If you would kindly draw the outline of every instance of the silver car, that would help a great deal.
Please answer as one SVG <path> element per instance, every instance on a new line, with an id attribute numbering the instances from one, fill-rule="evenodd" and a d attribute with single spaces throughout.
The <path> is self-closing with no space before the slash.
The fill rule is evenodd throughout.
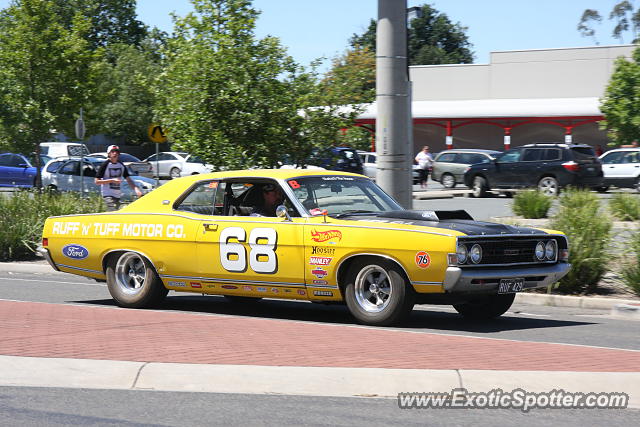
<path id="1" fill-rule="evenodd" d="M 435 157 L 433 164 L 432 174 L 431 178 L 435 181 L 439 182 L 446 188 L 453 188 L 458 184 L 464 184 L 464 174 L 469 165 L 480 163 L 487 163 L 492 161 L 500 151 L 477 149 L 453 149 L 440 152 Z"/>
<path id="2" fill-rule="evenodd" d="M 362 151 L 358 150 L 357 152 L 362 162 L 363 166 L 363 174 L 375 180 L 377 173 L 376 159 L 377 155 L 376 152 L 370 152 Z M 413 164 L 412 169 L 412 180 L 414 184 L 419 183 L 419 174 L 418 165 Z"/>
<path id="3" fill-rule="evenodd" d="M 59 157 L 48 162 L 42 169 L 42 181 L 43 187 L 55 191 L 60 191 L 65 192 L 70 191 L 77 192 L 81 192 L 80 158 L 66 157 Z M 94 183 L 98 168 L 105 160 L 92 157 L 85 157 L 83 165 L 83 174 L 82 181 L 84 184 L 84 193 L 100 193 L 100 186 Z M 148 193 L 155 188 L 155 180 L 148 178 L 134 175 L 130 173 L 131 178 L 144 194 Z M 124 180 L 121 187 L 123 200 L 132 200 L 134 195 L 126 180 Z"/>

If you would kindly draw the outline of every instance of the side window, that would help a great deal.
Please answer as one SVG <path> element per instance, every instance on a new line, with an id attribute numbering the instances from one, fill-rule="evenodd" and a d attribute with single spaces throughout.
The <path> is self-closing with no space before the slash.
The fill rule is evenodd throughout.
<path id="1" fill-rule="evenodd" d="M 216 192 L 218 188 L 219 181 L 204 181 L 199 183 L 191 190 L 187 196 L 180 201 L 178 205 L 173 208 L 177 210 L 193 212 L 204 215 L 214 215 L 214 203 L 216 200 Z"/>
<path id="2" fill-rule="evenodd" d="M 75 161 L 70 161 L 65 164 L 59 169 L 59 173 L 61 174 L 68 175 L 79 175 L 79 162 Z"/>
<path id="3" fill-rule="evenodd" d="M 9 156 L 9 162 L 8 166 L 17 167 L 19 167 L 20 164 L 25 164 L 26 162 L 21 158 L 23 157 L 14 154 Z"/>
<path id="4" fill-rule="evenodd" d="M 621 163 L 622 158 L 625 153 L 621 151 L 617 151 L 619 152 L 612 152 L 608 154 L 602 158 L 602 163 L 607 164 L 614 164 Z"/>
<path id="5" fill-rule="evenodd" d="M 561 150 L 560 150 L 556 148 L 548 148 L 544 150 L 544 156 L 543 154 L 542 160 L 549 161 L 553 161 L 562 159 L 561 158 Z"/>
<path id="6" fill-rule="evenodd" d="M 623 157 L 621 163 L 637 163 L 638 161 L 638 156 L 637 158 L 638 153 L 636 152 L 627 152 Z"/>
<path id="7" fill-rule="evenodd" d="M 148 157 L 146 161 L 149 162 L 157 161 L 156 160 L 157 155 L 155 154 L 151 155 L 153 156 Z"/>
<path id="8" fill-rule="evenodd" d="M 454 153 L 445 153 L 441 155 L 440 155 L 437 160 L 439 162 L 445 162 L 450 163 L 454 162 L 456 154 Z"/>
<path id="9" fill-rule="evenodd" d="M 511 163 L 520 161 L 521 151 L 522 150 L 512 150 L 506 152 L 498 159 L 498 163 Z"/>
<path id="10" fill-rule="evenodd" d="M 46 169 L 46 172 L 53 173 L 57 171 L 58 171 L 63 162 L 59 161 L 56 161 L 49 164 Z"/>
<path id="11" fill-rule="evenodd" d="M 8 154 L 4 154 L 6 155 L 0 155 L 0 166 L 9 166 L 10 164 L 10 155 Z"/>
<path id="12" fill-rule="evenodd" d="M 541 160 L 544 149 L 532 148 L 524 150 L 524 153 L 522 157 L 522 161 L 537 161 Z"/>
<path id="13" fill-rule="evenodd" d="M 175 160 L 174 156 L 168 153 L 160 153 L 158 159 L 160 161 L 170 161 Z"/>

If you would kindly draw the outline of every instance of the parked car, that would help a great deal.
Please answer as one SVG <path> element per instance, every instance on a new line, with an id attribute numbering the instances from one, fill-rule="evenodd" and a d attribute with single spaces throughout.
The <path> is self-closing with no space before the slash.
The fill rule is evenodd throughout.
<path id="1" fill-rule="evenodd" d="M 471 165 L 465 173 L 464 178 L 465 185 L 472 189 L 473 197 L 484 197 L 488 191 L 532 187 L 536 187 L 546 195 L 557 195 L 561 188 L 568 186 L 599 188 L 603 186 L 603 177 L 602 166 L 592 147 L 588 145 L 553 143 L 537 143 L 527 145 L 509 150 L 499 155 L 492 162 Z"/>
<path id="2" fill-rule="evenodd" d="M 49 217 L 43 228 L 41 252 L 54 269 L 107 282 L 108 291 L 119 306 L 139 309 L 160 304 L 170 290 L 198 294 L 224 295 L 240 302 L 262 297 L 345 304 L 357 321 L 371 325 L 391 325 L 408 316 L 416 304 L 450 304 L 465 317 L 478 320 L 500 316 L 510 308 L 516 292 L 534 288 L 546 288 L 570 271 L 568 242 L 564 233 L 475 221 L 464 211 L 407 211 L 368 178 L 345 172 L 291 169 L 230 171 L 186 177 L 161 187 L 117 212 Z M 267 185 L 281 191 L 284 198 L 273 216 L 251 216 Z"/>
<path id="3" fill-rule="evenodd" d="M 119 160 L 127 167 L 132 175 L 138 175 L 147 177 L 151 178 L 154 176 L 152 164 L 141 160 L 135 156 L 125 153 L 121 152 L 119 156 Z M 104 161 L 108 159 L 107 152 L 101 153 L 93 153 L 86 157 L 98 158 Z"/>
<path id="4" fill-rule="evenodd" d="M 32 165 L 26 157 L 20 154 L 10 153 L 0 153 L 0 187 L 21 187 L 26 188 L 33 187 L 37 171 Z"/>
<path id="5" fill-rule="evenodd" d="M 616 149 L 608 151 L 600 156 L 604 177 L 604 181 L 600 191 L 605 191 L 611 186 L 626 188 L 634 188 L 640 192 L 640 148 L 624 148 L 622 149 Z"/>
<path id="6" fill-rule="evenodd" d="M 63 142 L 44 142 L 39 144 L 40 148 L 41 154 L 46 155 L 53 158 L 64 156 L 76 156 L 89 155 L 90 153 L 88 148 L 85 144 L 81 143 Z"/>
<path id="7" fill-rule="evenodd" d="M 357 151 L 363 165 L 363 174 L 375 180 L 377 173 L 377 165 L 376 163 L 377 153 L 373 152 L 359 151 Z M 412 180 L 413 184 L 417 184 L 419 181 L 419 176 L 418 165 L 412 163 Z"/>
<path id="8" fill-rule="evenodd" d="M 464 184 L 464 173 L 470 165 L 480 163 L 489 163 L 501 152 L 493 150 L 473 149 L 452 149 L 438 153 L 434 159 L 431 178 L 435 181 L 439 182 L 446 188 L 453 188 L 458 184 Z"/>
<path id="9" fill-rule="evenodd" d="M 80 158 L 76 157 L 58 157 L 48 162 L 44 167 L 42 171 L 42 179 L 43 187 L 53 191 L 60 191 L 64 192 L 71 191 L 77 192 L 81 191 Z M 98 168 L 105 160 L 93 157 L 85 157 L 83 163 L 83 170 L 84 193 L 91 193 L 100 193 L 100 186 L 94 183 Z M 155 180 L 145 177 L 131 175 L 132 180 L 139 187 L 144 195 L 155 188 Z M 123 200 L 131 200 L 135 194 L 130 188 L 126 180 L 124 180 L 121 187 Z"/>
<path id="10" fill-rule="evenodd" d="M 203 160 L 198 157 L 185 152 L 159 152 L 161 153 L 151 155 L 142 161 L 151 163 L 153 176 L 174 178 L 211 172 L 213 169 L 212 165 L 205 164 Z"/>
<path id="11" fill-rule="evenodd" d="M 314 151 L 308 160 L 308 164 L 329 170 L 348 172 L 363 174 L 363 167 L 362 162 L 356 150 L 349 147 L 331 147 Z"/>

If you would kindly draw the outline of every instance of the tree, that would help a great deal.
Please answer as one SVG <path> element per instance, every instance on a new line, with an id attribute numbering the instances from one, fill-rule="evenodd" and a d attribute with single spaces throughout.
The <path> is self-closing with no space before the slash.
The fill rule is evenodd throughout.
<path id="1" fill-rule="evenodd" d="M 422 16 L 410 21 L 408 27 L 408 51 L 409 65 L 425 65 L 471 63 L 473 62 L 472 46 L 466 34 L 467 28 L 458 23 L 452 23 L 446 14 L 440 12 L 428 4 L 421 5 Z M 365 47 L 375 53 L 376 47 L 376 38 L 377 22 L 372 19 L 366 31 L 361 35 L 354 34 L 350 40 L 351 48 Z"/>
<path id="2" fill-rule="evenodd" d="M 312 72 L 304 72 L 287 54 L 277 38 L 267 37 L 257 40 L 253 33 L 258 12 L 252 8 L 250 0 L 193 0 L 194 12 L 175 22 L 175 36 L 169 39 L 165 53 L 166 63 L 156 85 L 157 115 L 176 147 L 198 154 L 217 168 L 238 168 L 256 166 L 275 167 L 286 152 L 295 158 L 307 155 L 314 144 L 329 144 L 337 138 L 338 130 L 353 113 L 338 113 L 337 107 L 311 108 L 326 104 L 318 103 L 316 74 Z"/>
<path id="3" fill-rule="evenodd" d="M 606 127 L 611 141 L 610 145 L 626 144 L 636 140 L 640 140 L 640 103 L 636 100 L 640 99 L 640 47 L 633 52 L 631 61 L 621 57 L 616 60 L 615 67 L 600 107 L 607 121 L 602 125 Z"/>
<path id="4" fill-rule="evenodd" d="M 343 55 L 333 58 L 332 68 L 325 75 L 321 83 L 321 90 L 324 95 L 325 103 L 332 104 L 356 104 L 373 102 L 375 98 L 375 87 L 376 83 L 375 72 L 375 54 L 367 47 L 356 47 L 347 51 Z"/>
<path id="5" fill-rule="evenodd" d="M 75 116 L 91 92 L 91 65 L 95 58 L 94 53 L 90 51 L 85 37 L 90 28 L 90 22 L 80 14 L 75 15 L 70 29 L 65 28 L 55 15 L 55 3 L 50 0 L 22 0 L 14 3 L 0 13 L 0 110 L 0 140 L 13 149 L 27 153 L 39 150 L 39 143 L 48 139 L 55 130 L 73 134 Z"/>
<path id="6" fill-rule="evenodd" d="M 136 0 L 55 0 L 55 12 L 64 26 L 69 30 L 73 25 L 74 16 L 79 13 L 86 18 L 91 20 L 91 29 L 86 35 L 91 50 L 115 44 L 139 45 L 147 37 L 148 29 L 144 24 L 136 19 Z"/>
<path id="7" fill-rule="evenodd" d="M 623 0 L 615 4 L 609 15 L 608 19 L 615 23 L 612 33 L 612 37 L 618 39 L 622 44 L 624 41 L 624 34 L 631 29 L 631 43 L 636 43 L 638 39 L 637 34 L 640 27 L 640 7 L 634 11 L 633 4 L 627 0 Z M 599 23 L 603 20 L 599 11 L 592 9 L 586 9 L 583 13 L 579 22 L 577 28 L 583 37 L 593 37 L 595 44 L 599 44 L 595 36 L 596 31 L 591 25 L 596 22 Z"/>

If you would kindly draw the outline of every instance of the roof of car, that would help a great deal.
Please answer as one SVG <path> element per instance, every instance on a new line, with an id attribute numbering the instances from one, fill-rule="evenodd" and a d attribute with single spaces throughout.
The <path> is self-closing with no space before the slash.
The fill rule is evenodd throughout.
<path id="1" fill-rule="evenodd" d="M 480 149 L 452 149 L 448 150 L 445 150 L 437 154 L 439 154 L 439 155 L 444 153 L 455 152 L 477 153 L 491 154 L 494 153 L 499 153 L 501 152 L 496 150 Z"/>
<path id="2" fill-rule="evenodd" d="M 571 144 L 556 142 L 536 142 L 538 143 L 534 143 L 523 145 L 522 147 L 551 146 L 557 146 L 563 148 L 581 147 L 585 147 L 594 148 L 587 144 Z M 518 147 L 513 147 L 516 148 Z"/>

